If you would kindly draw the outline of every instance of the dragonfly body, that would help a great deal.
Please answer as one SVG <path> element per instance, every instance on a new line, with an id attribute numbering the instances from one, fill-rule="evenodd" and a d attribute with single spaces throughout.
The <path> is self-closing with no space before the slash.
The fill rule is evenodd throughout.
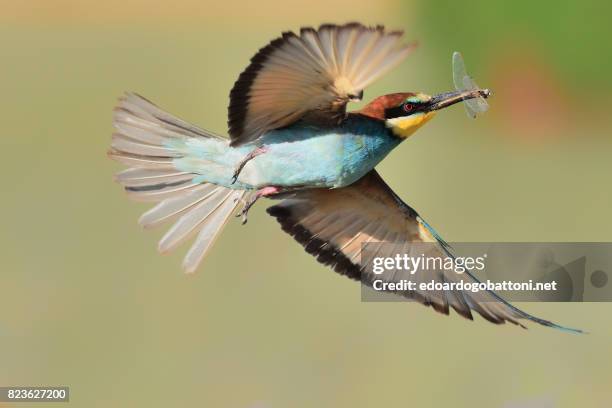
<path id="1" fill-rule="evenodd" d="M 284 188 L 313 187 L 339 188 L 352 184 L 371 170 L 395 147 L 401 142 L 384 124 L 361 115 L 350 115 L 342 125 L 326 128 L 319 128 L 299 123 L 282 129 L 269 131 L 256 141 L 232 148 L 225 140 L 203 139 L 172 141 L 169 146 L 181 152 L 185 157 L 175 159 L 176 167 L 181 170 L 199 174 L 198 181 L 213 183 L 235 189 L 257 190 L 266 186 L 276 186 Z M 267 152 L 247 162 L 236 181 L 232 182 L 232 173 L 242 158 L 254 149 L 263 147 Z"/>

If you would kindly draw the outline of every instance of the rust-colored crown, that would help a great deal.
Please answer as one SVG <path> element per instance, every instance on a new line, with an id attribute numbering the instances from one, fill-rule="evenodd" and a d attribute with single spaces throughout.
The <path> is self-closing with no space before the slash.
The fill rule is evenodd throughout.
<path id="1" fill-rule="evenodd" d="M 409 92 L 405 92 L 403 93 L 394 93 L 381 96 L 374 99 L 360 110 L 354 112 L 374 119 L 381 120 L 385 120 L 385 110 L 389 108 L 396 107 L 406 99 L 416 94 Z"/>

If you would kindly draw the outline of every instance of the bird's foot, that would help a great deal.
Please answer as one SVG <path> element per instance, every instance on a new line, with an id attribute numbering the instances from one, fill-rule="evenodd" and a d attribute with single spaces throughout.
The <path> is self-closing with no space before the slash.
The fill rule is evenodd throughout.
<path id="1" fill-rule="evenodd" d="M 262 188 L 258 190 L 250 197 L 248 201 L 246 201 L 241 211 L 237 215 L 236 213 L 236 217 L 241 217 L 243 225 L 247 223 L 247 216 L 250 209 L 257 201 L 260 197 L 266 197 L 277 194 L 282 191 L 280 188 L 272 186 L 268 186 Z"/>
<path id="2" fill-rule="evenodd" d="M 257 147 L 246 155 L 238 164 L 235 169 L 232 178 L 231 184 L 234 184 L 237 180 L 242 170 L 247 163 L 254 158 L 266 152 L 268 148 L 264 147 Z"/>

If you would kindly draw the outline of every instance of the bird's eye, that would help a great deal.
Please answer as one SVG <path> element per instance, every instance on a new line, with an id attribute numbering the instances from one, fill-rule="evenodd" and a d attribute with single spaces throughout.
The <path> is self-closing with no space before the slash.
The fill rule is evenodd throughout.
<path id="1" fill-rule="evenodd" d="M 403 110 L 406 112 L 408 112 L 412 111 L 412 110 L 414 106 L 412 104 L 408 103 L 407 103 L 403 105 Z"/>

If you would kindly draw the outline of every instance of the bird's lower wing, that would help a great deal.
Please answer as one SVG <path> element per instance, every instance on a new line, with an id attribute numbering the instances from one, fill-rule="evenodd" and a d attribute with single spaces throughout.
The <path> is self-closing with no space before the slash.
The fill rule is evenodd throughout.
<path id="1" fill-rule="evenodd" d="M 350 186 L 338 189 L 313 189 L 296 192 L 284 198 L 282 202 L 268 209 L 268 213 L 278 220 L 283 230 L 291 235 L 322 263 L 330 266 L 337 272 L 359 281 L 370 286 L 375 278 L 366 268 L 374 257 L 393 257 L 397 254 L 410 254 L 416 243 L 433 243 L 427 246 L 428 256 L 451 256 L 448 247 L 424 221 L 389 188 L 374 169 L 362 179 Z M 491 291 L 420 291 L 417 284 L 417 290 L 399 292 L 403 296 L 413 299 L 442 313 L 449 314 L 450 306 L 463 317 L 473 319 L 471 311 L 475 311 L 488 321 L 498 324 L 509 322 L 525 327 L 518 320 L 525 319 L 547 326 L 566 329 L 551 322 L 534 317 L 516 308 Z M 477 282 L 476 278 L 468 272 L 460 274 L 442 269 L 438 271 L 428 271 L 428 275 L 417 273 L 423 279 L 445 282 Z M 397 282 L 409 278 L 408 272 L 397 271 L 391 280 Z M 361 251 L 363 244 L 368 244 L 367 255 Z"/>

